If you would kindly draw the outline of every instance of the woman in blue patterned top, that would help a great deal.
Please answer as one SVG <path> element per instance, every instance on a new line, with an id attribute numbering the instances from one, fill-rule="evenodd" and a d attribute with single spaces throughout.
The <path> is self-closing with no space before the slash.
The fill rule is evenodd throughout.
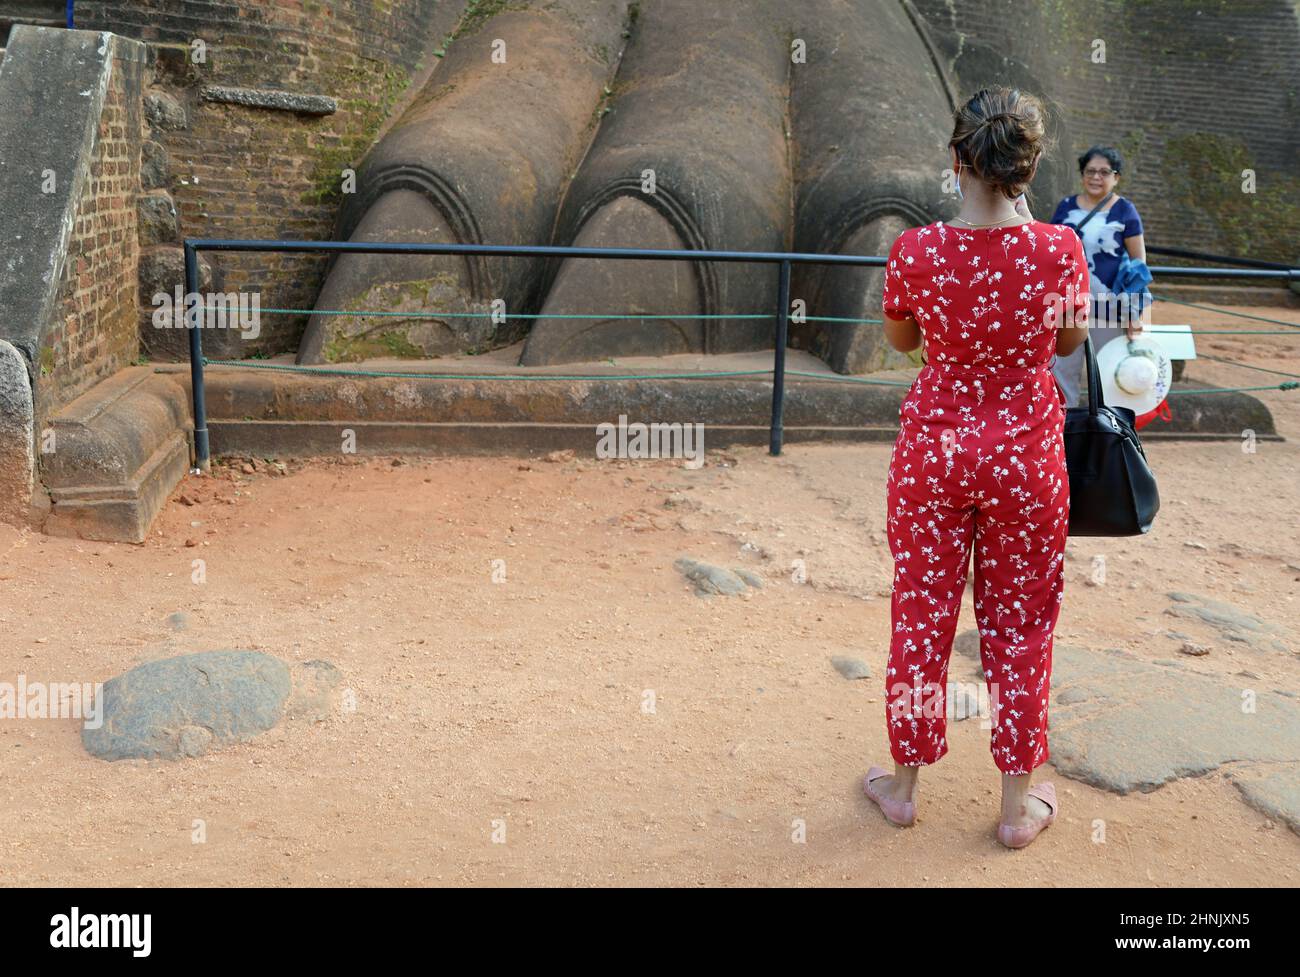
<path id="1" fill-rule="evenodd" d="M 1078 158 L 1083 192 L 1060 200 L 1050 222 L 1073 227 L 1082 239 L 1093 296 L 1089 325 L 1095 353 L 1111 340 L 1123 334 L 1131 338 L 1141 333 L 1141 325 L 1135 313 L 1131 318 L 1112 293 L 1124 255 L 1144 263 L 1146 258 L 1141 217 L 1131 201 L 1115 193 L 1123 165 L 1122 157 L 1113 147 L 1094 146 Z M 1085 352 L 1081 345 L 1074 353 L 1056 358 L 1053 370 L 1064 392 L 1067 406 L 1078 406 Z M 1143 318 L 1150 316 L 1148 303 L 1144 307 Z M 1096 213 L 1087 217 L 1100 204 Z"/>

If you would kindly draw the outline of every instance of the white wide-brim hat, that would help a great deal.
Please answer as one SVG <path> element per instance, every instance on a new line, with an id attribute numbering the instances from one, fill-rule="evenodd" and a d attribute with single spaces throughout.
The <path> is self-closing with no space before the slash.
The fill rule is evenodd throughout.
<path id="1" fill-rule="evenodd" d="M 1109 406 L 1128 407 L 1138 416 L 1153 410 L 1167 397 L 1172 381 L 1172 362 L 1159 343 L 1148 336 L 1140 336 L 1131 340 L 1124 336 L 1119 336 L 1106 343 L 1096 354 L 1104 401 Z"/>

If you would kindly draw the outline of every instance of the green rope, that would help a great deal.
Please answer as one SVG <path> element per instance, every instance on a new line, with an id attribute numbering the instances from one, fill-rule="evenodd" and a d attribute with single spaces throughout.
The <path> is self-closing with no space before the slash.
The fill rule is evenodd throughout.
<path id="1" fill-rule="evenodd" d="M 350 376 L 367 376 L 410 379 L 466 380 L 622 380 L 718 378 L 748 376 L 771 375 L 773 370 L 680 373 L 676 374 L 644 374 L 620 375 L 588 374 L 584 375 L 520 374 L 434 373 L 356 370 L 300 366 L 295 364 L 254 363 L 247 361 L 210 360 L 205 357 L 203 362 L 207 365 L 323 375 Z"/>
<path id="2" fill-rule="evenodd" d="M 700 314 L 696 315 L 680 314 L 568 314 L 550 313 L 538 314 L 504 313 L 441 312 L 435 313 L 350 310 L 262 308 L 260 312 L 271 313 L 334 316 L 378 317 L 392 317 L 420 319 L 469 318 L 535 319 L 720 319 L 774 319 L 774 314 Z M 204 309 L 219 310 L 223 307 L 199 306 Z"/>
<path id="3" fill-rule="evenodd" d="M 878 319 L 859 319 L 842 317 L 820 316 L 804 316 L 802 320 L 812 322 L 836 322 L 853 323 L 876 324 L 882 324 L 884 320 Z"/>
<path id="4" fill-rule="evenodd" d="M 1171 390 L 1168 395 L 1170 397 L 1189 394 L 1207 394 L 1237 392 L 1270 391 L 1275 390 L 1288 391 L 1300 388 L 1300 381 L 1290 381 L 1274 386 L 1259 386 L 1228 388 L 1215 388 L 1184 390 Z"/>
<path id="5" fill-rule="evenodd" d="M 844 383 L 910 387 L 911 383 L 904 381 L 882 380 L 874 380 L 867 378 L 813 373 L 801 371 L 787 370 L 785 376 L 811 379 L 828 382 L 839 382 Z"/>
<path id="6" fill-rule="evenodd" d="M 328 368 L 243 361 L 211 360 L 204 357 L 204 365 L 333 376 L 364 376 L 411 379 L 525 380 L 621 380 L 722 378 L 753 376 L 772 376 L 773 370 L 618 375 L 608 374 L 561 375 L 541 374 L 479 374 L 469 373 L 441 374 L 417 372 L 379 371 L 339 368 Z M 787 377 L 805 378 L 822 381 L 910 387 L 909 382 L 830 375 L 791 370 L 786 372 Z"/>
<path id="7" fill-rule="evenodd" d="M 471 318 L 533 319 L 582 319 L 605 320 L 644 319 L 651 320 L 744 320 L 775 319 L 775 314 L 573 314 L 547 313 L 532 314 L 512 313 L 467 313 L 444 312 L 435 313 L 316 309 L 262 308 L 258 312 L 274 314 L 294 314 L 332 316 L 388 317 L 420 319 Z M 824 316 L 805 316 L 800 320 L 791 319 L 791 321 L 832 322 L 871 324 L 882 324 L 883 320 Z M 230 311 L 228 307 L 199 305 L 196 309 L 204 311 Z"/>
<path id="8" fill-rule="evenodd" d="M 759 376 L 772 376 L 772 370 L 617 375 L 609 374 L 556 375 L 548 374 L 448 374 L 358 370 L 204 359 L 206 365 L 320 375 L 449 380 L 462 379 L 495 380 L 549 380 L 568 381 L 596 379 L 626 381 L 672 379 L 704 379 Z M 552 314 L 501 314 L 504 319 L 671 319 L 734 320 L 773 319 L 775 314 L 721 314 Z M 492 318 L 496 313 L 429 313 L 267 308 L 260 310 L 266 313 L 432 319 L 455 318 Z M 1300 324 L 1153 296 L 1155 300 L 1252 320 L 1287 326 L 1285 330 L 1190 329 L 1195 334 L 1258 335 L 1295 335 Z M 787 377 L 839 383 L 910 387 L 910 382 L 821 374 L 793 370 L 785 372 Z M 1293 381 L 1273 386 L 1173 390 L 1170 395 L 1278 390 L 1287 391 L 1300 386 Z M 884 320 L 823 316 L 805 316 L 802 321 L 862 324 L 882 324 Z M 1202 354 L 1201 358 L 1300 380 L 1300 375 L 1273 370 Z M 197 309 L 222 311 L 225 307 L 200 305 Z"/>
<path id="9" fill-rule="evenodd" d="M 1290 373 L 1257 366 L 1206 354 L 1199 354 L 1197 358 L 1209 360 L 1248 369 L 1250 369 L 1295 379 L 1300 380 L 1300 374 Z"/>
<path id="10" fill-rule="evenodd" d="M 1295 336 L 1300 335 L 1293 330 L 1253 330 L 1189 328 L 1189 332 L 1196 335 L 1213 335 L 1217 334 L 1228 335 L 1282 335 Z M 1179 335 L 1175 333 L 1164 332 L 1158 329 L 1151 329 L 1152 333 L 1166 335 Z"/>
<path id="11" fill-rule="evenodd" d="M 356 370 L 299 366 L 294 364 L 274 364 L 243 361 L 210 360 L 204 357 L 204 365 L 330 376 L 347 376 L 439 380 L 544 380 L 561 381 L 606 380 L 628 381 L 673 379 L 680 380 L 772 376 L 773 370 L 733 371 L 621 375 L 607 374 L 550 375 L 452 373 L 446 374 L 389 371 Z M 785 373 L 787 377 L 825 382 L 910 387 L 910 382 L 823 374 L 792 370 Z M 1274 386 L 1263 386 L 1170 391 L 1170 396 L 1194 393 L 1220 393 L 1277 390 L 1288 391 L 1300 387 L 1300 382 L 1290 381 Z"/>
<path id="12" fill-rule="evenodd" d="M 776 318 L 774 314 L 567 314 L 552 313 L 540 314 L 502 313 L 498 318 L 507 319 L 649 320 L 755 320 Z M 258 311 L 273 314 L 288 314 L 369 317 L 387 317 L 411 319 L 492 318 L 495 313 L 461 313 L 447 312 L 435 313 L 264 308 Z M 1252 330 L 1191 328 L 1190 332 L 1199 335 L 1223 334 L 1228 335 L 1296 335 L 1300 324 L 1230 312 L 1203 306 L 1191 305 L 1195 308 L 1291 326 L 1284 330 Z M 882 319 L 823 316 L 805 316 L 799 320 L 791 319 L 791 323 L 818 322 L 883 325 Z M 196 306 L 200 311 L 230 311 L 222 306 Z M 1192 303 L 1174 303 L 1188 305 Z"/>

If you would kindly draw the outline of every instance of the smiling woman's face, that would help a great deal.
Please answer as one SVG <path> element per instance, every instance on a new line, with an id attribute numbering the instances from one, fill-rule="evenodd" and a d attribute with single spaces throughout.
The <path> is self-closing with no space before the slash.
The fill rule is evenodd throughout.
<path id="1" fill-rule="evenodd" d="M 1110 163 L 1104 156 L 1094 155 L 1087 162 L 1082 174 L 1082 184 L 1085 192 L 1095 199 L 1100 199 L 1113 190 L 1118 183 L 1119 175 L 1113 171 Z"/>

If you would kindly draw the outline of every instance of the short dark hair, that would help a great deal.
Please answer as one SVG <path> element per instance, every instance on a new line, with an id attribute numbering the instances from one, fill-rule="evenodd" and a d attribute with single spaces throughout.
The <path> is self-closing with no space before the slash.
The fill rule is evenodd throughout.
<path id="1" fill-rule="evenodd" d="M 1122 171 L 1123 163 L 1121 155 L 1115 148 L 1109 146 L 1095 145 L 1078 157 L 1079 173 L 1083 173 L 1090 159 L 1097 155 L 1106 159 L 1110 166 L 1118 176 Z"/>

